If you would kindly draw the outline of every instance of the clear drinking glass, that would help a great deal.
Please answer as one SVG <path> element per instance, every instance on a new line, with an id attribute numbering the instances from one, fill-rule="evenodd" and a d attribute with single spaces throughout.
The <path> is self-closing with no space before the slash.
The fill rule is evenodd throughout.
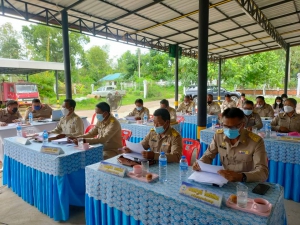
<path id="1" fill-rule="evenodd" d="M 242 208 L 246 208 L 247 207 L 248 197 L 248 188 L 247 186 L 242 184 L 238 184 L 237 187 L 237 205 Z"/>
<path id="2" fill-rule="evenodd" d="M 257 128 L 254 128 L 253 126 L 252 131 L 253 133 L 257 134 Z"/>
<path id="3" fill-rule="evenodd" d="M 149 161 L 141 161 L 142 169 L 142 176 L 145 177 L 146 177 L 147 173 L 149 173 Z"/>
<path id="4" fill-rule="evenodd" d="M 79 148 L 83 148 L 83 138 L 78 138 L 78 146 Z"/>

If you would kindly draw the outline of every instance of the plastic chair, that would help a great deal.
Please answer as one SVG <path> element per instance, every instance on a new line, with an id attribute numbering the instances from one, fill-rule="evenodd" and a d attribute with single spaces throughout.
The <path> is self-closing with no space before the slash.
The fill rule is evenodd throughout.
<path id="1" fill-rule="evenodd" d="M 184 122 L 185 120 L 184 116 L 177 116 L 177 122 L 180 123 Z"/>
<path id="2" fill-rule="evenodd" d="M 92 126 L 94 124 L 95 116 L 96 118 L 96 113 L 94 113 L 92 117 L 91 124 Z"/>
<path id="3" fill-rule="evenodd" d="M 121 133 L 122 131 L 122 142 L 123 146 L 126 146 L 126 140 L 129 141 L 129 139 L 130 139 L 132 135 L 132 131 L 127 129 L 122 129 Z"/>
<path id="4" fill-rule="evenodd" d="M 90 124 L 86 129 L 85 131 L 85 135 L 87 133 L 95 127 L 95 125 L 94 124 Z"/>
<path id="5" fill-rule="evenodd" d="M 196 159 L 198 158 L 200 151 L 201 147 L 200 143 L 196 140 L 191 139 L 187 138 L 183 138 L 182 141 L 183 149 L 182 154 L 187 157 L 186 158 L 188 162 L 188 165 L 191 166 L 191 160 L 193 153 L 196 148 L 197 151 L 196 155 Z"/>

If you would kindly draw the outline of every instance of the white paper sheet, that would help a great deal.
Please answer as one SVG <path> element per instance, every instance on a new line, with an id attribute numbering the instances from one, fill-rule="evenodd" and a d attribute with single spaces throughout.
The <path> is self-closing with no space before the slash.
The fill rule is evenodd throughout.
<path id="1" fill-rule="evenodd" d="M 66 138 L 68 137 L 59 139 L 55 140 L 50 141 L 54 144 L 68 144 L 68 138 Z"/>
<path id="2" fill-rule="evenodd" d="M 135 117 L 133 116 L 129 116 L 124 118 L 127 120 L 134 121 L 135 121 Z"/>
<path id="3" fill-rule="evenodd" d="M 123 157 L 126 158 L 133 160 L 135 160 L 136 162 L 137 159 L 141 161 L 146 159 L 140 154 L 138 153 L 123 153 Z"/>
<path id="4" fill-rule="evenodd" d="M 145 150 L 141 144 L 142 143 L 134 143 L 126 140 L 125 143 L 126 141 L 126 145 L 132 152 L 141 154 L 142 151 L 146 151 Z"/>
<path id="5" fill-rule="evenodd" d="M 201 171 L 211 173 L 215 173 L 216 175 L 219 170 L 224 170 L 224 167 L 222 166 L 217 166 L 204 163 L 202 161 L 198 160 L 197 162 L 201 169 Z"/>

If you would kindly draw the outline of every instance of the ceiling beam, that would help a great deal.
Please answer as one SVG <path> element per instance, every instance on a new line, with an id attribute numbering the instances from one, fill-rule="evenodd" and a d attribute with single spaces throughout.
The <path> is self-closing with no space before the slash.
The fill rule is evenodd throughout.
<path id="1" fill-rule="evenodd" d="M 72 4 L 66 7 L 65 6 L 63 10 L 67 10 L 66 11 L 73 8 L 74 7 L 80 4 L 86 0 L 77 0 L 79 1 L 75 2 Z M 59 14 L 60 16 L 61 11 L 60 11 L 56 13 L 48 20 L 51 20 L 58 16 Z"/>
<path id="2" fill-rule="evenodd" d="M 287 50 L 287 44 L 277 31 L 275 28 L 253 0 L 235 0 L 242 8 L 246 14 L 247 14 L 256 21 L 258 25 L 262 27 L 281 47 L 286 50 Z"/>

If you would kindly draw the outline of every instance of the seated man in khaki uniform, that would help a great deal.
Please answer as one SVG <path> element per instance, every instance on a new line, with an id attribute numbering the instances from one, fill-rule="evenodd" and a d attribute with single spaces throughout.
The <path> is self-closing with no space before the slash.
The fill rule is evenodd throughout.
<path id="1" fill-rule="evenodd" d="M 266 181 L 269 172 L 267 162 L 267 155 L 263 139 L 259 136 L 245 129 L 244 128 L 244 115 L 243 111 L 237 108 L 228 108 L 223 113 L 223 129 L 217 130 L 217 131 L 210 145 L 200 160 L 204 163 L 211 164 L 213 159 L 219 154 L 222 164 L 225 169 L 218 171 L 219 174 L 231 182 L 261 182 Z M 199 171 L 201 169 L 196 161 L 193 165 L 193 169 Z"/>
<path id="2" fill-rule="evenodd" d="M 262 117 L 274 117 L 274 111 L 271 105 L 270 105 L 266 103 L 265 102 L 264 97 L 262 96 L 258 96 L 256 99 L 256 105 L 255 112 L 259 114 L 261 118 Z"/>
<path id="3" fill-rule="evenodd" d="M 244 109 L 242 109 L 245 115 L 245 128 L 250 131 L 252 131 L 252 128 L 256 128 L 257 130 L 261 130 L 259 129 L 263 128 L 263 124 L 261 118 L 258 113 L 253 112 L 254 107 L 254 103 L 252 101 L 246 100 L 244 103 L 243 108 Z"/>
<path id="4" fill-rule="evenodd" d="M 25 119 L 27 119 L 28 121 L 30 111 L 33 115 L 33 120 L 42 120 L 46 118 L 51 118 L 52 112 L 52 108 L 46 104 L 41 104 L 40 100 L 38 99 L 33 99 L 32 102 L 32 106 L 28 107 L 25 113 Z"/>
<path id="5" fill-rule="evenodd" d="M 179 112 L 188 113 L 192 113 L 193 109 L 195 109 L 195 102 L 193 102 L 190 97 L 191 96 L 185 96 L 184 98 L 184 102 L 181 103 L 176 111 Z"/>
<path id="6" fill-rule="evenodd" d="M 210 115 L 219 115 L 221 111 L 220 105 L 216 102 L 213 101 L 213 95 L 209 94 L 207 96 L 207 114 Z"/>
<path id="7" fill-rule="evenodd" d="M 169 106 L 169 104 L 168 100 L 164 99 L 160 101 L 160 108 L 162 108 L 167 109 L 170 115 L 170 122 L 172 123 L 176 123 L 177 121 L 176 110 L 173 108 Z"/>
<path id="8" fill-rule="evenodd" d="M 281 113 L 272 120 L 271 125 L 272 130 L 280 132 L 288 133 L 289 132 L 299 132 L 300 134 L 300 115 L 296 113 L 297 100 L 296 102 L 296 100 L 292 98 L 287 98 L 284 104 L 284 113 Z"/>
<path id="9" fill-rule="evenodd" d="M 182 138 L 180 134 L 176 130 L 170 126 L 170 115 L 167 109 L 157 109 L 154 113 L 154 129 L 152 129 L 141 142 L 142 146 L 146 150 L 150 148 L 151 151 L 143 151 L 142 154 L 144 158 L 157 160 L 159 159 L 160 151 L 164 151 L 166 154 L 168 162 L 174 162 L 178 163 L 180 161 L 182 153 Z M 124 151 L 128 153 L 131 150 L 127 148 Z"/>
<path id="10" fill-rule="evenodd" d="M 228 94 L 225 95 L 225 100 L 223 102 L 221 106 L 221 111 L 223 114 L 224 110 L 226 110 L 228 108 L 236 107 L 236 102 L 233 100 L 232 100 L 230 95 Z"/>
<path id="11" fill-rule="evenodd" d="M 22 117 L 18 110 L 18 102 L 13 100 L 9 100 L 6 104 L 6 108 L 4 109 L 0 109 L 0 124 L 1 126 L 5 126 L 9 123 L 12 123 L 21 121 Z"/>
<path id="12" fill-rule="evenodd" d="M 119 148 L 122 148 L 122 139 L 121 126 L 118 120 L 111 114 L 110 107 L 106 102 L 102 102 L 97 104 L 95 110 L 96 115 L 98 121 L 93 129 L 86 134 L 74 137 L 70 137 L 77 145 L 78 141 L 78 138 L 84 138 L 83 141 L 84 143 L 95 144 L 103 144 L 103 158 L 108 159 L 113 157 L 119 154 Z"/>
<path id="13" fill-rule="evenodd" d="M 148 114 L 147 115 L 149 119 L 149 109 L 143 106 L 143 100 L 141 99 L 136 99 L 135 102 L 136 107 L 133 111 L 129 113 L 128 117 L 134 116 L 136 120 L 142 120 L 144 116 L 144 114 Z"/>
<path id="14" fill-rule="evenodd" d="M 60 134 L 53 138 L 49 138 L 49 140 L 59 139 L 62 138 L 66 137 L 82 135 L 84 132 L 84 125 L 82 119 L 77 115 L 74 112 L 76 106 L 76 102 L 72 99 L 65 99 L 63 104 L 62 107 L 62 112 L 64 116 L 61 118 L 57 125 L 55 129 L 49 132 L 49 133 Z"/>
<path id="15" fill-rule="evenodd" d="M 247 101 L 247 99 L 245 97 L 245 93 L 242 93 L 240 99 L 239 98 L 236 104 L 236 107 L 239 108 L 241 108 L 242 110 L 245 101 Z"/>

